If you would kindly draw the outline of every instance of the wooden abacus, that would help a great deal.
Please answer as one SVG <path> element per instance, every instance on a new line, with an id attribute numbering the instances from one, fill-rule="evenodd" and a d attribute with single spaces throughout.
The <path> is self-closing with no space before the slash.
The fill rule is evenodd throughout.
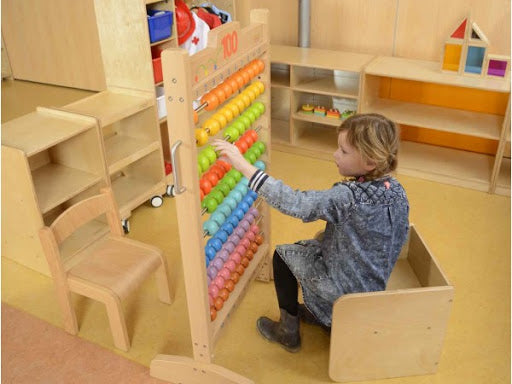
<path id="1" fill-rule="evenodd" d="M 254 277 L 269 281 L 271 274 L 269 207 L 247 189 L 247 181 L 216 158 L 215 152 L 205 146 L 210 138 L 224 138 L 237 145 L 249 161 L 262 168 L 270 166 L 270 82 L 268 10 L 251 11 L 250 25 L 242 29 L 238 22 L 228 23 L 211 31 L 207 48 L 191 57 L 182 49 L 167 49 L 162 54 L 162 63 L 168 119 L 172 124 L 169 132 L 173 165 L 174 181 L 172 192 L 176 199 L 183 267 L 194 357 L 158 355 L 151 361 L 150 374 L 156 378 L 178 383 L 252 383 L 252 381 L 212 362 L 214 346 L 231 313 L 236 307 Z M 226 126 L 235 116 L 238 110 L 239 115 L 246 113 L 249 124 L 243 119 Z M 247 134 L 249 126 L 254 129 L 261 144 L 254 145 L 255 133 Z M 228 237 L 238 238 L 239 244 L 228 241 Z M 198 176 L 205 172 L 200 185 Z"/>

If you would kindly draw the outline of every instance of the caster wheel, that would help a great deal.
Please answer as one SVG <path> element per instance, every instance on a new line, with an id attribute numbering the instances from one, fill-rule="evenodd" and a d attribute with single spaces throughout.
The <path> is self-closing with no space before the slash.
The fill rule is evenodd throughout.
<path id="1" fill-rule="evenodd" d="M 126 219 L 124 219 L 121 221 L 123 229 L 125 234 L 128 234 L 130 231 L 130 224 L 128 220 Z"/>
<path id="2" fill-rule="evenodd" d="M 162 196 L 153 196 L 150 201 L 151 205 L 156 208 L 161 207 L 163 203 L 163 199 Z"/>
<path id="3" fill-rule="evenodd" d="M 167 196 L 174 197 L 176 196 L 175 192 L 174 185 L 171 185 L 167 186 L 166 192 Z"/>

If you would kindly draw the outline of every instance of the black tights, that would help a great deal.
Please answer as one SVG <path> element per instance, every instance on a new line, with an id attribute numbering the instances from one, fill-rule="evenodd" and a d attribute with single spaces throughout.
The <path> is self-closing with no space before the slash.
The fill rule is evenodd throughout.
<path id="1" fill-rule="evenodd" d="M 279 307 L 286 310 L 290 315 L 297 316 L 298 312 L 298 285 L 297 280 L 276 250 L 273 256 L 274 283 L 276 291 Z"/>

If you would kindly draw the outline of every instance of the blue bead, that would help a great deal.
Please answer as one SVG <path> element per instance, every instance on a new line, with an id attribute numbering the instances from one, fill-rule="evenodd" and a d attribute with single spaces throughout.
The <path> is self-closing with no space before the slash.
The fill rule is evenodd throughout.
<path id="1" fill-rule="evenodd" d="M 230 192 L 229 197 L 231 197 L 235 199 L 238 204 L 242 199 L 243 197 L 242 193 L 235 188 Z"/>
<path id="2" fill-rule="evenodd" d="M 248 186 L 249 182 L 249 180 L 248 179 L 244 177 L 240 182 L 242 185 Z"/>
<path id="3" fill-rule="evenodd" d="M 254 202 L 254 200 L 251 195 L 246 195 L 243 200 L 243 202 L 247 203 L 250 207 Z"/>
<path id="4" fill-rule="evenodd" d="M 226 203 L 231 209 L 232 210 L 236 208 L 237 203 L 235 199 L 229 196 L 224 199 L 224 203 Z"/>
<path id="5" fill-rule="evenodd" d="M 231 215 L 227 220 L 227 222 L 228 222 L 234 226 L 232 227 L 236 227 L 238 225 L 239 221 L 239 219 L 235 216 Z"/>
<path id="6" fill-rule="evenodd" d="M 228 237 L 228 233 L 222 230 L 220 230 L 215 234 L 215 238 L 217 238 L 223 243 L 225 243 L 227 241 Z"/>
<path id="7" fill-rule="evenodd" d="M 223 203 L 219 205 L 214 213 L 215 213 L 218 211 L 222 213 L 225 217 L 226 219 L 231 214 L 232 210 L 227 204 Z"/>
<path id="8" fill-rule="evenodd" d="M 233 211 L 233 215 L 235 216 L 240 220 L 242 220 L 245 214 L 243 210 L 239 208 L 237 208 Z"/>
<path id="9" fill-rule="evenodd" d="M 216 254 L 217 251 L 211 246 L 207 246 L 205 249 L 205 255 L 208 261 L 214 258 Z"/>
<path id="10" fill-rule="evenodd" d="M 254 201 L 258 196 L 259 195 L 255 192 L 251 190 L 248 192 L 249 196 L 250 194 L 252 198 L 253 196 Z"/>
<path id="11" fill-rule="evenodd" d="M 219 239 L 215 238 L 212 238 L 207 242 L 207 246 L 209 246 L 215 249 L 215 251 L 219 251 L 222 247 L 222 243 Z"/>
<path id="12" fill-rule="evenodd" d="M 249 210 L 250 206 L 246 201 L 242 201 L 238 206 L 238 208 L 240 208 L 244 213 L 245 214 Z"/>
<path id="13" fill-rule="evenodd" d="M 243 196 L 245 196 L 247 194 L 248 190 L 247 186 L 244 185 L 239 183 L 235 188 L 235 190 L 239 191 L 242 195 Z"/>
<path id="14" fill-rule="evenodd" d="M 231 235 L 234 229 L 233 225 L 231 223 L 225 222 L 221 227 L 220 229 L 226 232 L 230 235 Z"/>
<path id="15" fill-rule="evenodd" d="M 263 171 L 266 169 L 266 166 L 264 162 L 260 160 L 259 160 L 257 161 L 253 164 L 253 165 L 259 169 Z"/>
<path id="16" fill-rule="evenodd" d="M 219 225 L 214 221 L 210 219 L 203 223 L 203 230 L 207 232 L 210 236 L 214 235 L 219 229 Z"/>
<path id="17" fill-rule="evenodd" d="M 213 213 L 211 215 L 209 220 L 211 220 L 215 222 L 220 226 L 223 224 L 226 218 L 226 216 L 223 212 L 219 211 L 219 207 L 217 207 L 217 210 Z"/>

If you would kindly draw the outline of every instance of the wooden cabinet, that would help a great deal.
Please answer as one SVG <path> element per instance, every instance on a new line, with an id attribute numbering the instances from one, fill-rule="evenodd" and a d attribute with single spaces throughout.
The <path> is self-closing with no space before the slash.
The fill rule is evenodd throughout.
<path id="1" fill-rule="evenodd" d="M 156 106 L 152 93 L 121 90 L 109 90 L 97 94 L 66 106 L 62 109 L 67 111 L 88 116 L 93 116 L 98 122 L 104 143 L 107 171 L 120 212 L 121 219 L 127 219 L 130 215 L 132 210 L 150 198 L 154 207 L 161 204 L 161 195 L 165 192 L 166 186 L 164 179 L 163 157 L 160 141 L 160 137 L 156 122 Z"/>
<path id="2" fill-rule="evenodd" d="M 455 143 L 469 137 L 497 142 L 499 149 L 489 154 L 478 153 L 450 147 L 446 144 L 432 145 L 420 142 L 402 141 L 399 157 L 399 173 L 486 191 L 494 192 L 492 186 L 498 184 L 497 192 L 510 194 L 510 177 L 506 170 L 510 168 L 510 160 L 502 157 L 506 154 L 507 141 L 509 144 L 510 116 L 509 111 L 510 82 L 480 77 L 452 75 L 440 72 L 439 63 L 391 57 L 378 57 L 364 69 L 364 78 L 362 88 L 363 97 L 360 108 L 361 113 L 381 113 L 401 125 L 405 135 L 410 127 L 419 127 L 452 135 Z M 407 92 L 402 92 L 398 89 L 404 87 Z M 484 107 L 490 103 L 492 108 Z"/>
<path id="3" fill-rule="evenodd" d="M 2 255 L 47 275 L 49 271 L 39 242 L 38 231 L 44 224 L 48 225 L 69 206 L 86 197 L 98 193 L 101 187 L 108 185 L 102 143 L 95 118 L 40 107 L 34 112 L 2 124 Z M 69 238 L 65 246 L 66 252 L 73 253 L 92 237 L 101 235 L 108 230 L 104 222 L 94 221 Z"/>
<path id="4" fill-rule="evenodd" d="M 285 46 L 273 45 L 271 49 L 272 115 L 272 139 L 274 148 L 286 151 L 330 160 L 337 146 L 336 129 L 341 123 L 342 119 L 303 113 L 301 109 L 303 104 L 309 104 L 315 106 L 322 106 L 326 109 L 335 108 L 341 111 L 358 109 L 360 77 L 363 67 L 373 59 L 372 55 L 361 54 Z"/>

